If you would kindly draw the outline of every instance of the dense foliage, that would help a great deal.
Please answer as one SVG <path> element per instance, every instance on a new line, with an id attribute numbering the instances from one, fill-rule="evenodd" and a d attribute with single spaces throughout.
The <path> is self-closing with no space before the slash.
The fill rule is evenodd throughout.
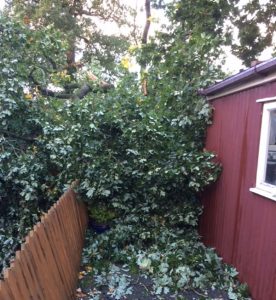
<path id="1" fill-rule="evenodd" d="M 130 41 L 140 44 L 141 25 L 137 21 L 137 13 L 131 4 L 126 1 L 111 0 L 77 1 L 64 0 L 58 1 L 9 0 L 7 5 L 10 16 L 23 19 L 37 29 L 51 24 L 56 29 L 60 30 L 70 46 L 68 61 L 75 64 L 75 58 L 81 48 L 84 54 L 82 61 L 89 62 L 96 58 L 100 61 L 101 65 L 110 75 L 114 75 L 114 67 L 120 56 L 127 48 Z M 269 48 L 275 53 L 275 25 L 276 5 L 274 0 L 261 1 L 219 0 L 214 1 L 204 0 L 150 0 L 153 7 L 167 11 L 170 6 L 175 8 L 174 17 L 167 20 L 172 23 L 180 21 L 184 40 L 186 35 L 190 35 L 194 30 L 206 32 L 213 37 L 221 36 L 220 46 L 225 45 L 229 46 L 233 54 L 240 58 L 246 66 L 250 66 L 252 61 L 258 60 L 263 51 Z M 102 29 L 106 24 L 113 27 L 124 28 L 124 35 L 110 35 L 108 31 Z M 142 8 L 145 1 L 141 1 L 135 5 Z"/>
<path id="2" fill-rule="evenodd" d="M 275 54 L 275 31 L 276 27 L 275 23 L 276 9 L 275 1 L 271 0 L 264 1 L 256 0 L 249 1 L 231 0 L 218 0 L 214 1 L 204 0 L 173 0 L 169 1 L 165 0 L 151 0 L 158 7 L 166 7 L 167 2 L 177 9 L 173 21 L 180 21 L 182 25 L 183 37 L 185 40 L 185 34 L 190 34 L 196 31 L 208 32 L 208 35 L 215 37 L 221 36 L 220 46 L 228 46 L 232 53 L 242 60 L 244 65 L 250 67 L 252 61 L 258 60 L 263 51 L 270 48 L 271 52 Z"/>
<path id="3" fill-rule="evenodd" d="M 113 35 L 102 29 L 106 26 L 118 28 L 132 28 L 132 19 L 130 15 L 134 14 L 132 7 L 117 0 L 86 1 L 82 0 L 77 1 L 65 0 L 54 0 L 50 1 L 44 0 L 39 1 L 13 0 L 8 3 L 9 15 L 19 19 L 24 20 L 36 29 L 40 29 L 46 26 L 50 25 L 62 33 L 63 39 L 66 40 L 69 46 L 67 54 L 67 62 L 73 67 L 82 52 L 82 63 L 91 64 L 96 58 L 108 75 L 114 75 L 114 67 L 118 62 L 120 55 L 128 48 L 132 30 L 128 30 L 129 32 L 128 40 L 124 34 Z"/>
<path id="4" fill-rule="evenodd" d="M 87 271 L 84 273 L 89 279 L 84 278 L 81 284 L 83 289 L 92 286 L 100 291 L 103 286 L 107 286 L 110 294 L 116 299 L 122 299 L 123 295 L 132 294 L 132 286 L 128 274 L 149 277 L 153 282 L 153 295 L 162 295 L 176 291 L 176 295 L 183 290 L 195 290 L 199 291 L 214 290 L 226 291 L 229 299 L 237 300 L 248 299 L 248 292 L 245 285 L 241 285 L 236 281 L 237 272 L 234 268 L 223 263 L 213 249 L 207 248 L 201 243 L 196 231 L 197 217 L 200 210 L 196 203 L 192 204 L 182 203 L 182 205 L 175 205 L 173 209 L 167 207 L 167 212 L 157 212 L 153 205 L 148 204 L 134 208 L 123 218 L 114 221 L 111 230 L 101 235 L 90 233 L 87 237 L 87 244 L 84 250 L 83 261 Z"/>
<path id="5" fill-rule="evenodd" d="M 70 44 L 62 42 L 63 33 L 57 32 L 51 25 L 33 30 L 28 24 L 23 25 L 1 17 L 0 31 L 1 37 L 0 102 L 1 169 L 0 174 L 0 249 L 1 267 L 5 266 L 26 233 L 39 217 L 73 181 L 80 180 L 78 192 L 89 207 L 103 206 L 111 210 L 114 217 L 112 230 L 105 235 L 94 237 L 85 251 L 86 263 L 92 263 L 96 276 L 102 276 L 97 272 L 109 270 L 111 264 L 127 264 L 134 272 L 140 269 L 153 276 L 157 294 L 172 289 L 194 288 L 201 289 L 212 286 L 227 290 L 231 299 L 242 299 L 242 295 L 236 292 L 235 271 L 231 268 L 223 265 L 213 251 L 205 248 L 199 239 L 196 229 L 201 211 L 198 195 L 208 185 L 215 181 L 220 171 L 219 165 L 214 162 L 215 155 L 204 150 L 205 127 L 211 122 L 211 108 L 198 94 L 198 90 L 222 75 L 216 61 L 220 54 L 218 47 L 221 40 L 221 31 L 213 34 L 218 18 L 213 18 L 209 25 L 195 26 L 190 18 L 180 18 L 181 0 L 178 6 L 172 5 L 168 7 L 168 16 L 173 22 L 151 42 L 141 48 L 131 49 L 129 55 L 134 55 L 144 68 L 139 76 L 128 72 L 126 60 L 116 67 L 117 80 L 115 88 L 106 92 L 92 88 L 94 83 L 90 82 L 91 92 L 81 99 L 71 98 L 65 100 L 41 92 L 41 87 L 65 85 L 86 79 L 85 74 L 67 74 L 64 67 L 68 58 L 65 54 Z M 147 93 L 141 91 L 141 80 L 146 86 Z M 209 7 L 210 11 L 217 8 L 215 4 Z"/>
<path id="6" fill-rule="evenodd" d="M 258 58 L 261 53 L 268 47 L 273 48 L 274 54 L 276 50 L 275 45 L 275 36 L 276 26 L 275 22 L 276 10 L 276 5 L 275 1 L 248 1 L 241 5 L 238 1 L 238 5 L 234 7 L 230 19 L 233 24 L 238 31 L 237 41 L 232 41 L 232 47 L 233 53 L 239 57 L 243 61 L 246 66 L 250 66 L 250 63 Z"/>
<path id="7" fill-rule="evenodd" d="M 0 46 L 1 50 L 0 73 L 0 139 L 1 143 L 0 162 L 0 239 L 0 255 L 1 267 L 7 263 L 10 256 L 18 246 L 20 241 L 34 222 L 38 220 L 38 215 L 49 206 L 48 197 L 43 191 L 43 183 L 51 176 L 49 171 L 50 165 L 40 164 L 41 158 L 45 156 L 44 151 L 37 155 L 39 144 L 37 139 L 43 132 L 41 121 L 42 111 L 35 87 L 29 85 L 29 75 L 35 76 L 37 80 L 50 83 L 51 61 L 55 59 L 57 66 L 63 61 L 64 53 L 64 43 L 60 40 L 60 35 L 54 32 L 50 26 L 39 31 L 33 32 L 19 24 L 8 21 L 5 17 L 0 17 Z M 51 59 L 44 54 L 51 53 Z"/>

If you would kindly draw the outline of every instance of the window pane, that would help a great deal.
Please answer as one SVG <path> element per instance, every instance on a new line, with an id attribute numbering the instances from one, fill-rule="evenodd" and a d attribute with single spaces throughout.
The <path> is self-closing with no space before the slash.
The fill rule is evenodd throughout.
<path id="1" fill-rule="evenodd" d="M 276 185 L 276 110 L 274 110 L 270 112 L 270 120 L 269 141 L 267 158 L 266 171 L 265 182 L 270 183 L 268 184 Z"/>

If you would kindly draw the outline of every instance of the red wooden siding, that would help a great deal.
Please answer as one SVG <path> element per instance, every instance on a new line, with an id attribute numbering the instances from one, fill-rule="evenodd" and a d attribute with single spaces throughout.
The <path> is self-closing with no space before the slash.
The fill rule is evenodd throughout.
<path id="1" fill-rule="evenodd" d="M 248 283 L 254 300 L 276 300 L 276 202 L 253 193 L 248 190 L 255 185 L 260 133 L 262 111 L 263 103 L 256 103 L 256 99 L 276 96 L 276 82 L 274 82 L 211 101 L 214 108 L 214 116 L 213 125 L 208 129 L 206 145 L 207 149 L 216 152 L 223 167 L 223 171 L 217 183 L 210 187 L 203 195 L 204 212 L 200 224 L 200 233 L 203 237 L 203 241 L 209 246 L 215 247 L 224 260 L 238 268 L 240 279 Z"/>

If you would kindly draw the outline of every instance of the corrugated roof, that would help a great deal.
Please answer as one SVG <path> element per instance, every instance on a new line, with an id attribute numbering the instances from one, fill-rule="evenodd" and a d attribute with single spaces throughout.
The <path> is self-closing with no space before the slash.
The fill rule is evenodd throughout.
<path id="1" fill-rule="evenodd" d="M 224 90 L 249 81 L 254 79 L 261 78 L 271 73 L 276 71 L 276 57 L 274 58 L 273 58 L 248 69 L 232 76 L 227 78 L 224 80 L 209 87 L 205 89 L 200 91 L 200 94 L 205 96 L 209 96 L 214 95 Z"/>

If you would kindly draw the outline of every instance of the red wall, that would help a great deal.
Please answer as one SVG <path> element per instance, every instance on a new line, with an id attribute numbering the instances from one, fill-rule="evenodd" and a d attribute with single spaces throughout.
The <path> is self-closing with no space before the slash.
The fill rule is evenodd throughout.
<path id="1" fill-rule="evenodd" d="M 213 124 L 209 129 L 207 135 L 206 148 L 218 154 L 219 160 L 222 164 L 223 170 L 219 180 L 206 191 L 203 196 L 204 212 L 200 224 L 200 233 L 205 244 L 216 248 L 217 252 L 223 257 L 225 262 L 232 264 L 238 269 L 240 278 L 248 284 L 254 300 L 276 300 L 276 201 L 271 200 L 252 193 L 248 189 L 255 186 L 262 109 L 263 103 L 256 103 L 256 99 L 276 96 L 276 82 L 223 97 L 212 101 L 214 112 Z"/>

